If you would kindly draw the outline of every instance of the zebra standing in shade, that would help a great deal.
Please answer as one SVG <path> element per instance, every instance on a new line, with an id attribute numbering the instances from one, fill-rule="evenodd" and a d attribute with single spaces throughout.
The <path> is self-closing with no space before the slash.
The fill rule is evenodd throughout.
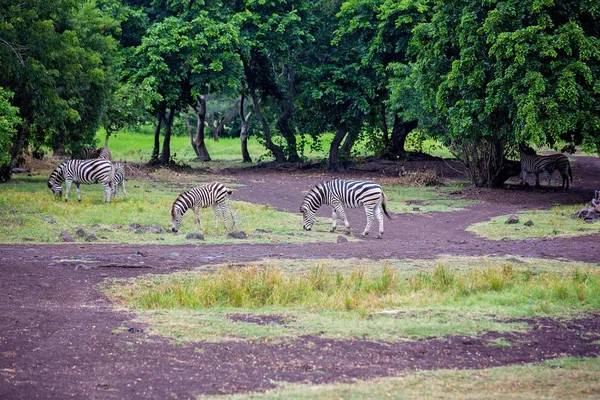
<path id="1" fill-rule="evenodd" d="M 380 185 L 369 181 L 354 181 L 332 180 L 319 183 L 310 190 L 305 197 L 300 207 L 300 211 L 303 215 L 304 229 L 310 231 L 316 220 L 316 212 L 320 206 L 325 204 L 332 206 L 332 226 L 330 231 L 334 232 L 336 228 L 338 215 L 343 219 L 346 229 L 346 233 L 350 234 L 351 228 L 344 211 L 343 207 L 356 208 L 360 206 L 364 206 L 367 218 L 367 223 L 365 228 L 361 235 L 363 238 L 368 234 L 373 221 L 374 213 L 377 218 L 379 226 L 379 231 L 378 238 L 382 238 L 384 233 L 383 220 L 383 212 L 390 220 L 391 218 L 385 207 L 387 198 Z"/>
<path id="2" fill-rule="evenodd" d="M 573 179 L 572 172 L 568 157 L 561 153 L 551 154 L 553 155 L 546 156 L 553 160 L 554 164 L 554 170 L 559 171 L 562 179 L 562 189 L 567 190 L 569 189 L 569 177 L 572 183 Z M 565 188 L 565 181 L 566 183 L 566 189 Z"/>
<path id="3" fill-rule="evenodd" d="M 212 182 L 205 185 L 193 188 L 180 194 L 172 205 L 170 211 L 172 219 L 172 232 L 178 232 L 182 222 L 182 215 L 191 207 L 194 212 L 194 230 L 196 230 L 197 226 L 200 221 L 199 216 L 199 209 L 212 206 L 215 217 L 215 228 L 218 228 L 219 218 L 219 213 L 221 213 L 224 225 L 228 232 L 226 211 L 228 207 L 232 218 L 232 226 L 236 224 L 230 209 L 226 203 L 228 196 L 232 194 L 233 190 L 226 187 L 221 183 L 217 182 Z"/>
<path id="4" fill-rule="evenodd" d="M 101 183 L 105 191 L 104 201 L 109 203 L 114 189 L 113 177 L 114 179 L 114 170 L 111 162 L 104 159 L 99 158 L 90 160 L 68 160 L 58 165 L 51 174 L 48 180 L 48 186 L 56 196 L 62 196 L 62 182 L 64 181 L 66 185 L 65 201 L 68 201 L 68 197 L 70 192 L 71 184 L 75 182 L 78 196 L 78 201 L 81 201 L 80 188 L 81 183 L 88 184 L 97 183 Z"/>
<path id="5" fill-rule="evenodd" d="M 124 173 L 124 165 L 121 163 L 116 163 L 113 165 L 114 169 L 114 177 L 113 179 L 114 191 L 112 195 L 113 198 L 118 195 L 119 187 L 121 187 L 124 195 L 127 196 L 127 193 L 125 189 L 124 180 L 125 180 Z"/>
<path id="6" fill-rule="evenodd" d="M 521 170 L 522 168 L 523 185 L 527 187 L 527 173 L 534 173 L 536 178 L 536 187 L 540 187 L 539 180 L 539 174 L 544 172 L 548 173 L 548 187 L 554 179 L 555 162 L 550 156 L 542 156 L 534 154 L 528 154 L 522 150 L 520 153 Z"/>

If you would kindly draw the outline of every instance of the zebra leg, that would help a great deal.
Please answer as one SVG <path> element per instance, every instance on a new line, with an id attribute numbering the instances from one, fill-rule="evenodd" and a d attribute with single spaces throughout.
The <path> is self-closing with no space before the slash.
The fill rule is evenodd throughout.
<path id="1" fill-rule="evenodd" d="M 194 232 L 198 232 L 197 230 L 197 226 L 199 222 L 200 224 L 201 230 L 202 228 L 199 216 L 199 207 L 193 207 L 194 217 Z"/>
<path id="2" fill-rule="evenodd" d="M 219 218 L 219 214 L 220 212 L 218 204 L 216 204 L 216 203 L 212 205 L 213 210 L 215 217 L 215 229 L 218 228 Z"/>
<path id="3" fill-rule="evenodd" d="M 367 223 L 365 228 L 362 234 L 361 233 L 361 237 L 366 237 L 369 233 L 374 217 L 373 216 L 373 212 L 374 208 L 372 208 L 365 206 L 365 210 L 367 219 Z M 381 230 L 381 226 L 380 224 L 380 228 Z M 378 206 L 379 205 L 375 206 L 378 207 Z"/>
<path id="4" fill-rule="evenodd" d="M 68 179 L 65 182 L 65 187 L 66 185 L 65 192 L 65 202 L 69 201 L 68 200 L 69 195 L 71 186 L 72 185 L 72 181 Z"/>
<path id="5" fill-rule="evenodd" d="M 538 188 L 540 187 L 539 178 L 539 172 L 535 172 L 536 180 L 536 186 L 534 187 Z"/>
<path id="6" fill-rule="evenodd" d="M 332 208 L 332 226 L 330 230 L 330 232 L 334 232 L 336 230 L 337 226 L 337 219 L 338 215 L 335 209 L 336 208 Z"/>
<path id="7" fill-rule="evenodd" d="M 383 213 L 380 206 L 380 202 L 376 204 L 374 211 L 378 221 L 379 232 L 378 235 L 378 239 L 382 239 L 383 238 L 384 228 L 383 223 L 384 219 L 383 217 Z"/>
<path id="8" fill-rule="evenodd" d="M 351 227 L 348 221 L 343 208 L 341 204 L 339 203 L 334 203 L 333 206 L 334 212 L 333 210 L 332 215 L 333 217 L 333 213 L 337 213 L 338 216 L 342 219 L 343 219 L 346 230 L 344 234 L 349 235 L 351 234 Z M 333 232 L 335 231 L 336 223 L 336 219 L 334 219 L 333 222 L 332 229 L 329 231 Z"/>
<path id="9" fill-rule="evenodd" d="M 78 200 L 78 202 L 81 202 L 80 188 L 80 184 L 78 183 L 74 183 L 76 184 L 76 188 Z"/>
<path id="10" fill-rule="evenodd" d="M 227 225 L 227 212 L 226 214 L 227 208 L 225 202 L 221 202 L 219 206 L 223 221 L 224 226 L 227 231 L 229 232 L 230 230 Z"/>
<path id="11" fill-rule="evenodd" d="M 121 183 L 121 187 L 124 195 L 127 196 L 127 191 L 126 193 L 124 182 L 125 182 L 124 179 Z"/>
<path id="12" fill-rule="evenodd" d="M 105 195 L 104 196 L 104 202 L 106 203 L 110 203 L 111 199 L 114 195 L 114 191 L 109 184 L 104 183 L 102 184 L 103 186 Z"/>

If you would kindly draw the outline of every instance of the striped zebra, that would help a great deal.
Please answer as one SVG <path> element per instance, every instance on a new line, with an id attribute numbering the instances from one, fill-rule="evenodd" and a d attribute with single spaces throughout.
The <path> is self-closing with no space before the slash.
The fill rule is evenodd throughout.
<path id="1" fill-rule="evenodd" d="M 81 201 L 80 188 L 81 183 L 88 184 L 97 183 L 101 183 L 104 189 L 105 194 L 104 199 L 105 202 L 110 202 L 111 197 L 114 187 L 113 179 L 114 175 L 114 170 L 111 162 L 104 159 L 98 158 L 90 160 L 68 160 L 58 165 L 51 174 L 48 180 L 48 186 L 55 196 L 62 196 L 62 182 L 64 181 L 66 185 L 65 201 L 68 201 L 68 197 L 70 192 L 71 184 L 75 182 L 78 196 L 78 201 Z"/>
<path id="2" fill-rule="evenodd" d="M 568 157 L 561 153 L 557 153 L 547 156 L 553 160 L 554 164 L 554 170 L 556 170 L 560 173 L 562 180 L 562 189 L 567 190 L 569 189 L 569 177 L 572 183 L 573 179 L 572 172 Z M 566 189 L 565 188 L 565 182 L 566 184 Z"/>
<path id="3" fill-rule="evenodd" d="M 316 212 L 320 206 L 325 204 L 332 206 L 332 222 L 331 233 L 336 230 L 338 216 L 342 218 L 344 222 L 346 230 L 346 234 L 350 234 L 351 228 L 344 211 L 343 207 L 356 208 L 360 206 L 364 206 L 367 218 L 367 223 L 365 228 L 361 235 L 363 238 L 368 234 L 373 221 L 374 213 L 377 218 L 379 226 L 379 231 L 378 238 L 382 238 L 384 233 L 383 220 L 383 212 L 390 220 L 391 218 L 385 207 L 387 199 L 380 185 L 369 181 L 354 181 L 333 180 L 319 183 L 310 190 L 306 195 L 300 207 L 300 211 L 303 215 L 303 228 L 309 232 L 316 221 Z"/>
<path id="4" fill-rule="evenodd" d="M 228 208 L 232 218 L 232 225 L 236 225 L 233 216 L 226 202 L 228 196 L 232 194 L 233 190 L 226 187 L 221 183 L 217 182 L 212 182 L 205 185 L 196 187 L 184 192 L 179 195 L 172 205 L 170 212 L 172 219 L 172 232 L 178 232 L 182 222 L 182 215 L 191 207 L 194 212 L 194 231 L 200 221 L 199 214 L 199 209 L 212 206 L 215 217 L 215 228 L 218 228 L 219 218 L 219 213 L 221 213 L 224 225 L 227 230 L 231 230 L 227 226 L 227 217 L 226 212 Z M 201 222 L 199 227 L 202 229 Z"/>
<path id="5" fill-rule="evenodd" d="M 91 148 L 87 147 L 83 148 L 79 154 L 79 159 L 83 159 L 85 160 L 90 159 L 101 158 L 105 159 L 110 160 L 112 159 L 112 155 L 108 147 L 96 148 Z"/>
<path id="6" fill-rule="evenodd" d="M 125 189 L 124 182 L 125 179 L 124 166 L 122 163 L 113 163 L 114 171 L 114 177 L 113 179 L 114 191 L 112 195 L 113 198 L 118 195 L 120 186 L 124 195 L 127 196 L 127 193 Z"/>
<path id="7" fill-rule="evenodd" d="M 534 173 L 536 178 L 536 187 L 540 187 L 539 180 L 539 174 L 544 172 L 548 173 L 548 187 L 554 179 L 555 161 L 549 156 L 542 156 L 534 154 L 528 154 L 521 150 L 520 155 L 520 159 L 523 181 L 523 186 L 528 186 L 527 177 L 527 173 Z"/>

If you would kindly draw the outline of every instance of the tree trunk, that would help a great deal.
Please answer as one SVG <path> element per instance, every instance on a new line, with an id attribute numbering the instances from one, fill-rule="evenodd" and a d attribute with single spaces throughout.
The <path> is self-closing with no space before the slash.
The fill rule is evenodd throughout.
<path id="1" fill-rule="evenodd" d="M 276 162 L 280 163 L 285 161 L 285 156 L 282 148 L 276 145 L 272 142 L 272 138 L 269 126 L 264 117 L 260 109 L 260 105 L 257 97 L 254 91 L 251 90 L 251 95 L 253 102 L 254 107 L 254 111 L 257 117 L 261 124 L 265 138 L 265 147 L 272 152 Z"/>
<path id="2" fill-rule="evenodd" d="M 221 120 L 217 122 L 217 120 L 212 116 L 206 117 L 207 125 L 212 132 L 213 138 L 216 143 L 222 134 L 224 128 L 236 115 L 238 111 L 238 107 L 236 103 L 232 108 L 227 116 Z"/>
<path id="3" fill-rule="evenodd" d="M 206 147 L 205 138 L 205 133 L 206 107 L 206 95 L 200 95 L 198 104 L 195 109 L 197 115 L 197 119 L 196 134 L 194 141 L 195 149 L 197 156 L 197 160 L 203 162 L 212 161 L 208 151 Z"/>
<path id="4" fill-rule="evenodd" d="M 406 156 L 405 145 L 406 139 L 409 133 L 417 127 L 419 121 L 413 120 L 415 121 L 404 122 L 397 112 L 393 120 L 394 121 L 390 144 L 387 149 L 387 153 L 389 158 L 396 159 L 404 158 Z"/>
<path id="5" fill-rule="evenodd" d="M 389 145 L 389 137 L 387 121 L 386 116 L 386 108 L 384 103 L 382 101 L 381 106 L 381 108 L 380 113 L 381 111 L 382 127 L 382 133 L 383 133 L 382 137 L 384 148 L 385 149 L 387 149 Z"/>
<path id="6" fill-rule="evenodd" d="M 167 115 L 164 119 L 165 129 L 165 133 L 163 143 L 163 147 L 161 155 L 160 163 L 163 165 L 167 165 L 171 162 L 170 145 L 170 140 L 172 131 L 172 127 L 175 113 L 175 109 L 176 108 L 172 107 Z"/>
<path id="7" fill-rule="evenodd" d="M 339 162 L 339 156 L 338 158 L 339 151 L 339 147 L 347 133 L 346 129 L 342 128 L 338 128 L 331 143 L 329 153 L 328 170 L 338 171 L 340 169 Z"/>
<path id="8" fill-rule="evenodd" d="M 194 140 L 195 133 L 193 130 L 189 120 L 188 113 L 184 111 L 184 117 L 188 131 L 191 146 L 196 154 L 196 157 L 199 157 L 199 153 Z"/>
<path id="9" fill-rule="evenodd" d="M 352 149 L 355 143 L 358 136 L 358 132 L 350 132 L 346 137 L 341 147 L 340 152 L 341 156 L 346 158 L 350 156 L 351 152 Z"/>
<path id="10" fill-rule="evenodd" d="M 154 163 L 158 162 L 160 151 L 160 133 L 164 116 L 164 111 L 160 111 L 157 115 L 158 119 L 154 134 L 154 145 L 153 150 L 150 161 L 151 164 Z"/>
<path id="11" fill-rule="evenodd" d="M 510 165 L 504 167 L 505 162 L 504 157 L 504 140 L 493 138 L 487 138 L 475 141 L 463 140 L 452 143 L 450 149 L 465 166 L 472 181 L 476 187 L 500 187 L 513 171 L 516 166 Z M 500 180 L 505 176 L 504 182 Z"/>
<path id="12" fill-rule="evenodd" d="M 287 147 L 288 161 L 295 162 L 301 161 L 297 151 L 297 147 L 296 138 L 292 128 L 291 127 L 291 119 L 293 114 L 294 86 L 294 77 L 293 72 L 289 65 L 285 65 L 284 69 L 287 79 L 287 87 L 288 91 L 287 96 L 283 102 L 281 109 L 281 116 L 277 123 L 280 132 L 286 141 Z"/>
<path id="13" fill-rule="evenodd" d="M 239 112 L 240 117 L 241 121 L 241 127 L 240 134 L 241 146 L 243 161 L 244 162 L 252 163 L 252 159 L 250 155 L 248 150 L 247 139 L 247 135 L 249 127 L 249 120 L 252 114 L 251 110 L 247 115 L 244 115 L 244 103 L 245 97 L 242 93 L 241 98 Z"/>

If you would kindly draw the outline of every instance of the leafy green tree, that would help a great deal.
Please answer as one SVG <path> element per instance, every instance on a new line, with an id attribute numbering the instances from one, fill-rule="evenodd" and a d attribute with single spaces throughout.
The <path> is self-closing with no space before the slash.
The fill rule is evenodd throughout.
<path id="1" fill-rule="evenodd" d="M 85 141 L 91 141 L 99 125 L 108 95 L 115 87 L 114 68 L 116 49 L 116 41 L 111 37 L 112 28 L 118 23 L 97 8 L 95 2 L 82 2 L 75 0 L 52 0 L 41 2 L 30 0 L 8 0 L 0 3 L 0 36 L 1 40 L 0 51 L 0 85 L 14 93 L 11 104 L 19 109 L 20 123 L 12 140 L 10 163 L 2 168 L 2 181 L 10 179 L 10 166 L 17 165 L 24 149 L 30 144 L 37 147 L 46 145 L 58 150 L 64 147 L 68 150 L 72 150 Z"/>
<path id="2" fill-rule="evenodd" d="M 10 168 L 11 152 L 10 154 L 12 140 L 17 130 L 17 126 L 21 121 L 18 115 L 18 108 L 12 106 L 9 101 L 13 98 L 13 93 L 0 88 L 0 165 L 3 168 Z M 0 174 L 0 182 L 4 182 L 3 177 L 11 175 L 9 171 L 6 171 Z"/>
<path id="3" fill-rule="evenodd" d="M 170 161 L 170 139 L 174 115 L 189 106 L 195 110 L 198 120 L 196 136 L 191 143 L 199 159 L 206 161 L 211 160 L 204 142 L 204 132 L 206 112 L 206 95 L 212 92 L 219 93 L 231 92 L 239 86 L 241 67 L 238 52 L 238 31 L 235 21 L 231 21 L 226 14 L 219 11 L 220 2 L 204 2 L 189 4 L 185 1 L 177 1 L 166 3 L 148 2 L 144 4 L 143 13 L 149 22 L 145 24 L 143 16 L 137 15 L 138 24 L 131 24 L 135 27 L 127 37 L 138 31 L 139 43 L 132 39 L 129 66 L 134 82 L 142 82 L 150 80 L 162 100 L 155 103 L 155 109 L 165 130 L 164 140 L 160 162 L 167 165 Z"/>
<path id="4" fill-rule="evenodd" d="M 499 186 L 507 179 L 506 158 L 521 143 L 553 144 L 562 139 L 582 143 L 588 148 L 598 149 L 600 124 L 599 105 L 600 83 L 600 34 L 597 22 L 600 10 L 593 1 L 492 1 L 480 2 L 472 0 L 448 1 L 434 1 L 432 21 L 416 26 L 412 48 L 417 58 L 410 71 L 410 80 L 420 102 L 413 102 L 413 108 L 423 116 L 419 121 L 429 133 L 445 142 L 465 165 L 477 186 Z"/>

